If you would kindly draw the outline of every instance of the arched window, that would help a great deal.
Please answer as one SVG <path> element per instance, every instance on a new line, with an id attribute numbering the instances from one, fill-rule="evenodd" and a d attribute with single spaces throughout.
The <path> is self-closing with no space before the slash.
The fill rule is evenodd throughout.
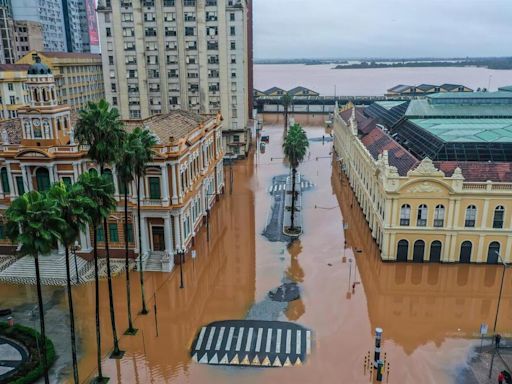
<path id="1" fill-rule="evenodd" d="M 50 181 L 49 172 L 47 168 L 41 167 L 37 169 L 36 174 L 37 190 L 40 191 L 47 191 L 50 187 Z"/>
<path id="2" fill-rule="evenodd" d="M 98 173 L 96 169 L 95 168 L 91 168 L 87 171 L 92 175 L 97 175 Z"/>
<path id="3" fill-rule="evenodd" d="M 10 193 L 10 188 L 9 184 L 7 168 L 3 167 L 2 169 L 1 167 L 0 174 L 3 191 L 5 193 Z"/>
<path id="4" fill-rule="evenodd" d="M 493 226 L 493 228 L 503 228 L 504 216 L 504 214 L 505 210 L 503 206 L 497 206 L 494 211 Z"/>
<path id="5" fill-rule="evenodd" d="M 435 207 L 434 218 L 434 227 L 443 227 L 444 225 L 445 208 L 444 206 L 440 204 Z"/>
<path id="6" fill-rule="evenodd" d="M 465 223 L 465 227 L 475 227 L 477 213 L 477 209 L 475 205 L 470 205 L 466 208 Z"/>
<path id="7" fill-rule="evenodd" d="M 33 97 L 36 102 L 39 102 L 39 96 L 38 89 L 34 89 L 33 91 L 34 97 Z"/>
<path id="8" fill-rule="evenodd" d="M 500 243 L 495 241 L 490 243 L 488 248 L 487 263 L 490 264 L 497 264 L 499 261 Z"/>
<path id="9" fill-rule="evenodd" d="M 418 207 L 417 218 L 417 226 L 425 226 L 427 225 L 427 221 L 428 211 L 427 205 L 423 204 L 422 204 Z"/>
<path id="10" fill-rule="evenodd" d="M 47 93 L 45 89 L 43 87 L 42 91 L 42 95 L 43 101 L 47 101 Z"/>
<path id="11" fill-rule="evenodd" d="M 407 261 L 408 255 L 408 246 L 409 244 L 407 240 L 406 240 L 403 239 L 398 242 L 397 251 L 397 261 Z"/>
<path id="12" fill-rule="evenodd" d="M 441 256 L 442 244 L 441 242 L 436 240 L 431 243 L 429 261 L 432 262 L 440 262 L 441 260 Z"/>
<path id="13" fill-rule="evenodd" d="M 400 225 L 403 226 L 409 226 L 410 222 L 410 216 L 411 208 L 409 204 L 406 204 L 402 205 L 400 213 Z"/>
<path id="14" fill-rule="evenodd" d="M 414 242 L 413 253 L 413 262 L 423 263 L 424 258 L 425 242 L 422 240 L 418 240 Z"/>
<path id="15" fill-rule="evenodd" d="M 472 245 L 471 241 L 465 241 L 461 244 L 460 253 L 460 260 L 459 258 L 460 263 L 470 263 L 471 261 Z"/>

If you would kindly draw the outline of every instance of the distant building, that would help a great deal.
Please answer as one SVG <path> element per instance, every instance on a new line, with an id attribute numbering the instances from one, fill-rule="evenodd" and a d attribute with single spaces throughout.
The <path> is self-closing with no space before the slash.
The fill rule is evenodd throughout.
<path id="1" fill-rule="evenodd" d="M 14 41 L 15 57 L 16 62 L 31 51 L 43 51 L 44 47 L 44 39 L 42 27 L 41 23 L 30 21 L 23 20 L 14 22 L 15 43 Z"/>
<path id="2" fill-rule="evenodd" d="M 15 49 L 14 44 L 15 40 L 14 33 L 14 23 L 12 13 L 12 9 L 11 5 L 10 0 L 0 0 L 0 64 L 13 64 L 15 61 Z"/>
<path id="3" fill-rule="evenodd" d="M 270 88 L 263 92 L 258 90 L 254 90 L 254 97 L 258 98 L 259 97 L 270 97 L 272 98 L 277 97 L 281 97 L 285 94 L 288 94 L 293 97 L 319 96 L 320 94 L 317 92 L 302 86 L 298 86 L 287 91 L 281 88 L 275 86 Z"/>
<path id="4" fill-rule="evenodd" d="M 318 96 L 321 95 L 317 92 L 307 88 L 300 86 L 298 86 L 288 91 L 288 94 L 294 97 L 307 96 Z"/>
<path id="5" fill-rule="evenodd" d="M 386 96 L 422 96 L 435 93 L 444 92 L 473 92 L 473 90 L 463 85 L 455 84 L 445 84 L 439 85 L 423 84 L 417 85 L 419 86 L 403 85 L 401 84 L 387 90 Z"/>
<path id="6" fill-rule="evenodd" d="M 270 96 L 283 96 L 286 92 L 284 89 L 277 87 L 274 86 L 264 91 L 265 95 Z"/>
<path id="7" fill-rule="evenodd" d="M 136 205 L 135 183 L 129 184 L 129 205 L 128 232 L 125 231 L 124 205 L 123 194 L 115 167 L 107 167 L 106 173 L 112 175 L 117 209 L 108 217 L 108 232 L 111 256 L 123 257 L 126 237 L 131 249 L 138 250 L 138 232 L 143 237 L 141 242 L 144 264 L 160 271 L 170 271 L 173 267 L 174 255 L 180 250 L 189 251 L 194 238 L 217 198 L 224 190 L 222 139 L 222 119 L 220 114 L 202 115 L 193 112 L 177 110 L 143 119 L 127 122 L 126 130 L 143 127 L 154 133 L 158 141 L 154 148 L 156 155 L 153 161 L 148 165 L 142 181 L 141 202 L 142 225 L 139 229 L 133 215 Z M 11 254 L 16 250 L 5 234 L 5 211 L 14 199 L 25 192 L 33 190 L 46 191 L 53 182 L 75 183 L 82 173 L 94 169 L 98 173 L 98 165 L 88 159 L 86 151 L 75 143 L 70 107 L 58 102 L 53 72 L 39 57 L 35 57 L 36 62 L 28 67 L 26 85 L 30 98 L 30 104 L 19 109 L 19 124 L 1 123 L 0 170 L 0 254 Z M 92 258 L 92 227 L 80 233 L 81 257 Z M 101 228 L 97 231 L 100 254 L 103 254 L 105 234 Z M 58 253 L 64 252 L 63 246 L 58 244 Z"/>
<path id="8" fill-rule="evenodd" d="M 144 119 L 153 115 L 181 109 L 202 113 L 222 112 L 223 120 L 224 143 L 226 156 L 235 158 L 247 155 L 251 139 L 249 120 L 252 116 L 248 105 L 251 94 L 252 49 L 250 16 L 251 0 L 149 0 L 145 1 L 111 0 L 100 0 L 98 6 L 106 98 L 119 109 L 123 119 Z"/>
<path id="9" fill-rule="evenodd" d="M 38 55 L 43 63 L 50 68 L 55 78 L 58 101 L 63 104 L 68 104 L 72 111 L 77 111 L 85 106 L 88 101 L 97 101 L 105 97 L 103 82 L 102 62 L 100 54 L 82 53 L 54 52 L 39 52 Z M 33 55 L 37 52 L 30 52 L 16 63 L 23 64 L 30 64 L 33 59 Z"/>
<path id="10" fill-rule="evenodd" d="M 266 96 L 266 93 L 257 89 L 253 89 L 253 95 L 255 98 L 260 97 L 262 97 Z"/>
<path id="11" fill-rule="evenodd" d="M 356 195 L 380 251 L 383 260 L 425 262 L 498 263 L 498 253 L 507 263 L 512 260 L 512 125 L 512 92 L 441 93 L 409 101 L 390 101 L 376 102 L 368 107 L 358 109 L 350 105 L 334 113 L 334 146 L 340 165 Z"/>

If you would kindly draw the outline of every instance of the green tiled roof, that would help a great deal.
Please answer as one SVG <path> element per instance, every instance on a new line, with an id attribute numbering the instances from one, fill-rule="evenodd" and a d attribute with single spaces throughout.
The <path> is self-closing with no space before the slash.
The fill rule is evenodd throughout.
<path id="1" fill-rule="evenodd" d="M 512 92 L 512 85 L 508 86 L 504 86 L 497 89 L 500 91 L 503 91 Z"/>
<path id="2" fill-rule="evenodd" d="M 501 91 L 494 92 L 444 92 L 432 94 L 427 96 L 427 98 L 436 99 L 484 99 L 507 98 L 512 98 L 512 96 L 509 92 Z"/>
<path id="3" fill-rule="evenodd" d="M 507 142 L 512 143 L 512 118 L 502 118 L 498 119 L 488 118 L 483 119 L 473 118 L 467 118 L 447 119 L 438 118 L 434 119 L 409 119 L 410 122 L 424 129 L 445 142 Z"/>
<path id="4" fill-rule="evenodd" d="M 393 108 L 406 102 L 407 101 L 395 101 L 389 100 L 391 101 L 380 101 L 374 102 L 377 104 L 381 106 L 387 110 L 389 110 Z"/>
<path id="5" fill-rule="evenodd" d="M 419 99 L 415 100 L 411 100 L 405 115 L 410 118 L 445 117 L 512 117 L 512 104 L 435 104 L 431 103 L 426 99 Z M 511 92 L 501 92 L 511 94 Z"/>

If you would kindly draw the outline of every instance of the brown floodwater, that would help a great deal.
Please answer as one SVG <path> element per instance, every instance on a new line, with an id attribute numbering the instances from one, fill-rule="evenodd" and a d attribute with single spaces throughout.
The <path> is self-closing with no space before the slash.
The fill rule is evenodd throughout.
<path id="1" fill-rule="evenodd" d="M 233 164 L 234 190 L 230 193 L 229 188 L 212 211 L 209 243 L 203 227 L 195 242 L 196 260 L 187 259 L 184 268 L 185 289 L 179 289 L 179 268 L 170 273 L 145 273 L 146 290 L 151 313 L 146 316 L 138 315 L 136 309 L 140 309 L 138 275 L 132 271 L 135 325 L 139 330 L 136 336 L 121 336 L 120 346 L 127 352 L 121 360 L 108 359 L 108 353 L 112 346 L 110 335 L 106 283 L 102 281 L 103 370 L 113 383 L 365 383 L 370 379 L 363 375 L 364 356 L 372 349 L 374 327 L 383 327 L 383 347 L 390 365 L 389 383 L 454 383 L 457 370 L 465 364 L 473 346 L 478 343 L 479 326 L 483 322 L 493 324 L 502 269 L 496 266 L 381 263 L 378 251 L 346 180 L 332 164 L 331 142 L 313 141 L 300 171 L 315 187 L 303 195 L 304 235 L 289 248 L 284 243 L 270 242 L 261 234 L 267 222 L 272 199 L 268 191 L 273 176 L 288 172 L 281 153 L 282 131 L 281 123 L 274 115 L 262 131 L 271 137 L 265 153 L 253 153 L 249 159 Z M 302 299 L 290 303 L 278 319 L 296 322 L 311 329 L 313 333 L 313 352 L 302 367 L 284 368 L 247 368 L 201 365 L 190 360 L 189 348 L 199 328 L 214 320 L 243 319 L 252 305 L 265 299 L 268 291 L 280 285 L 284 276 L 300 284 Z M 95 374 L 94 284 L 73 288 L 81 355 L 79 363 L 81 381 L 86 382 Z M 0 306 L 17 306 L 25 302 L 35 302 L 33 287 L 0 285 Z M 127 328 L 124 274 L 113 279 L 119 334 Z M 509 329 L 512 323 L 512 281 L 508 271 L 497 330 Z M 326 133 L 319 118 L 296 117 L 305 124 L 309 138 L 320 137 Z M 67 310 L 65 295 L 53 295 L 54 304 L 63 314 Z M 47 288 L 44 295 L 51 295 L 61 288 Z"/>

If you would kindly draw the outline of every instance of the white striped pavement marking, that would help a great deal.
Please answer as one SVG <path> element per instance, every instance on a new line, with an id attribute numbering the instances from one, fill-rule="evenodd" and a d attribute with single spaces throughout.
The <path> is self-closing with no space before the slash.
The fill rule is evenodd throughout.
<path id="1" fill-rule="evenodd" d="M 263 328 L 259 328 L 258 331 L 256 344 L 255 348 L 255 352 L 260 352 L 261 346 L 262 336 L 263 332 Z"/>
<path id="2" fill-rule="evenodd" d="M 297 330 L 296 335 L 296 354 L 299 355 L 300 355 L 301 351 L 301 330 Z"/>
<path id="3" fill-rule="evenodd" d="M 271 343 L 272 339 L 272 328 L 268 328 L 267 333 L 266 345 L 265 352 L 268 353 L 270 352 Z"/>
<path id="4" fill-rule="evenodd" d="M 243 335 L 244 331 L 244 327 L 240 327 L 238 334 L 237 342 L 235 347 L 235 351 L 240 351 L 242 340 Z"/>
<path id="5" fill-rule="evenodd" d="M 206 345 L 205 350 L 208 351 L 210 350 L 213 339 L 214 334 L 216 329 L 216 327 L 211 327 L 210 332 L 208 338 L 207 344 Z"/>
<path id="6" fill-rule="evenodd" d="M 281 335 L 282 331 L 283 330 L 279 329 L 277 331 L 276 349 L 276 353 L 280 353 L 281 341 Z"/>
<path id="7" fill-rule="evenodd" d="M 291 353 L 291 329 L 288 329 L 286 333 L 286 353 L 289 354 Z"/>
<path id="8" fill-rule="evenodd" d="M 197 341 L 195 349 L 198 350 L 201 348 L 202 342 L 205 334 L 206 328 L 207 327 L 202 327 L 202 328 L 199 335 L 198 341 Z"/>
<path id="9" fill-rule="evenodd" d="M 235 328 L 234 327 L 230 327 L 230 328 L 227 341 L 225 348 L 225 350 L 229 350 L 231 349 L 231 345 Z"/>
<path id="10" fill-rule="evenodd" d="M 215 348 L 216 351 L 220 350 L 221 344 L 223 339 L 225 328 L 226 327 L 221 327 L 219 335 L 217 339 L 217 342 Z"/>
<path id="11" fill-rule="evenodd" d="M 306 353 L 309 355 L 311 352 L 311 331 L 307 330 L 309 331 L 306 331 Z"/>
<path id="12" fill-rule="evenodd" d="M 251 346 L 253 333 L 254 329 L 251 327 L 250 326 L 248 333 L 246 344 L 245 351 L 248 352 L 249 352 Z"/>

